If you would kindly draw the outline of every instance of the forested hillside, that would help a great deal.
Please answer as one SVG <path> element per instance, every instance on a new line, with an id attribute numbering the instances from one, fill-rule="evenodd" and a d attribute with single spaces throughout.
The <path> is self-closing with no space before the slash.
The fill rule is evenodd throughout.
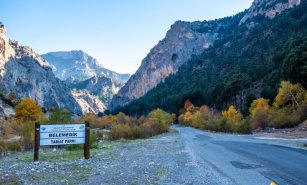
<path id="1" fill-rule="evenodd" d="M 268 99 L 273 100 L 276 95 L 281 80 L 290 80 L 291 82 L 300 83 L 305 87 L 307 86 L 307 20 L 306 13 L 307 5 L 306 1 L 301 1 L 301 4 L 291 9 L 286 10 L 272 18 L 267 17 L 260 15 L 250 18 L 242 24 L 239 24 L 241 16 L 236 16 L 232 17 L 232 21 L 238 22 L 238 26 L 232 27 L 224 34 L 224 38 L 215 41 L 213 46 L 204 51 L 201 55 L 192 57 L 190 61 L 180 67 L 177 73 L 167 78 L 144 96 L 132 102 L 126 106 L 117 109 L 113 112 L 124 112 L 128 114 L 139 115 L 147 113 L 151 110 L 158 107 L 170 112 L 178 112 L 183 105 L 185 100 L 189 99 L 194 104 L 198 106 L 205 104 L 215 109 L 225 109 L 230 105 L 234 105 L 244 113 L 248 113 L 248 107 L 255 98 L 262 97 Z"/>

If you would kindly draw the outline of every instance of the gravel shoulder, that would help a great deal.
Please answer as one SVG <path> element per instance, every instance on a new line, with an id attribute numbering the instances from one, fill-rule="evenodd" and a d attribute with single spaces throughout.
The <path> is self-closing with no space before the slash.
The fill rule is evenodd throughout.
<path id="1" fill-rule="evenodd" d="M 136 184 L 203 184 L 205 179 L 206 184 L 216 184 L 223 181 L 215 180 L 211 173 L 207 173 L 213 169 L 206 169 L 200 168 L 186 146 L 183 139 L 176 130 L 172 129 L 169 133 L 163 134 L 146 140 L 124 141 L 108 141 L 99 143 L 98 149 L 91 150 L 92 156 L 90 160 L 82 160 L 82 151 L 74 151 L 70 152 L 59 149 L 55 151 L 48 149 L 40 151 L 40 161 L 32 163 L 33 153 L 29 152 L 13 154 L 7 157 L 0 159 L 0 184 L 115 184 L 127 184 L 131 185 Z"/>

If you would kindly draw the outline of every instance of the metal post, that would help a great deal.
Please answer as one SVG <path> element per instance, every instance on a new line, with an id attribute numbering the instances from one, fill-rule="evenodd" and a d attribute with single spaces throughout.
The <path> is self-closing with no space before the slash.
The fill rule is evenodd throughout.
<path id="1" fill-rule="evenodd" d="M 90 124 L 87 120 L 85 123 L 85 137 L 84 152 L 84 157 L 85 159 L 89 159 L 90 157 Z"/>
<path id="2" fill-rule="evenodd" d="M 40 125 L 39 123 L 35 123 L 35 134 L 34 149 L 34 161 L 38 161 L 39 159 L 39 153 L 40 137 Z"/>

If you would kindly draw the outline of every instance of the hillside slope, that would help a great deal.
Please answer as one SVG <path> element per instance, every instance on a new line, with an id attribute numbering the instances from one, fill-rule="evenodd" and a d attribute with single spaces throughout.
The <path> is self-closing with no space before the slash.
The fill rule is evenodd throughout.
<path id="1" fill-rule="evenodd" d="M 171 75 L 155 88 L 139 99 L 122 108 L 119 108 L 113 112 L 121 111 L 131 114 L 143 114 L 157 107 L 160 107 L 171 112 L 178 112 L 183 105 L 184 100 L 190 99 L 196 105 L 206 104 L 217 109 L 224 109 L 232 104 L 244 112 L 247 112 L 247 107 L 253 99 L 260 96 L 271 99 L 275 97 L 279 82 L 283 79 L 288 79 L 292 81 L 302 83 L 306 88 L 307 70 L 307 55 L 306 51 L 307 45 L 307 5 L 306 1 L 281 1 L 272 0 L 260 1 L 256 0 L 248 11 L 244 13 L 243 17 L 236 16 L 232 17 L 232 21 L 237 22 L 237 26 L 233 27 L 223 38 L 215 41 L 213 46 L 204 51 L 201 55 L 193 57 L 187 64 L 182 66 L 175 75 Z M 269 12 L 275 12 L 273 17 Z"/>

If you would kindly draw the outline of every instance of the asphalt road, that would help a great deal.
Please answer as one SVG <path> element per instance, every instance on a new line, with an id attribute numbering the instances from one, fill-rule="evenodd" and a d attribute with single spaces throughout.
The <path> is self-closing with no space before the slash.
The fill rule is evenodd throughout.
<path id="1" fill-rule="evenodd" d="M 219 134 L 206 132 L 191 128 L 185 127 L 174 127 L 178 130 L 185 144 L 186 149 L 193 160 L 200 168 L 206 168 L 210 167 L 214 171 L 215 175 L 227 179 L 227 184 L 258 185 L 268 185 L 273 181 L 281 185 L 286 184 L 307 185 L 307 150 L 295 147 L 295 146 L 299 146 L 300 142 L 307 143 L 307 140 L 295 140 L 258 138 L 251 136 L 224 134 Z"/>

